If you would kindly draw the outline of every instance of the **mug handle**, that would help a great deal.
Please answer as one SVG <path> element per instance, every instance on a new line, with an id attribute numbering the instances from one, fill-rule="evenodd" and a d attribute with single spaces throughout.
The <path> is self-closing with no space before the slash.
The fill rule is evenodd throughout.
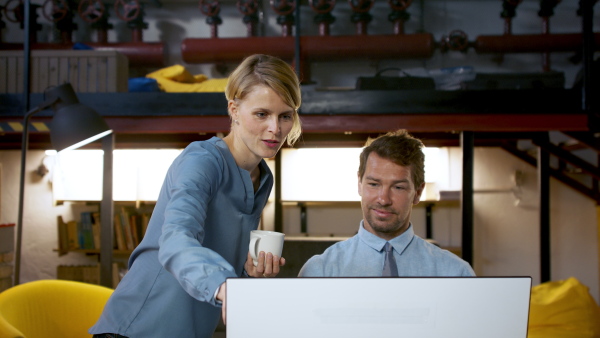
<path id="1" fill-rule="evenodd" d="M 258 260 L 258 254 L 256 251 L 258 247 L 258 242 L 259 244 L 260 237 L 252 237 L 249 244 L 249 251 L 251 256 L 254 260 Z"/>

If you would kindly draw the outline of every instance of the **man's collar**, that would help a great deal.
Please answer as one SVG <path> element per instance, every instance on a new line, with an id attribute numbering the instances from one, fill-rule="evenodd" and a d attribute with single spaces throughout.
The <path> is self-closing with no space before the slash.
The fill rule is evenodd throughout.
<path id="1" fill-rule="evenodd" d="M 382 251 L 385 244 L 388 241 L 373 234 L 364 228 L 364 220 L 361 220 L 359 229 L 358 234 L 359 239 L 372 248 L 377 251 Z M 414 237 L 414 231 L 411 223 L 408 228 L 408 229 L 399 236 L 394 238 L 389 241 L 397 252 L 402 253 L 410 243 Z"/>

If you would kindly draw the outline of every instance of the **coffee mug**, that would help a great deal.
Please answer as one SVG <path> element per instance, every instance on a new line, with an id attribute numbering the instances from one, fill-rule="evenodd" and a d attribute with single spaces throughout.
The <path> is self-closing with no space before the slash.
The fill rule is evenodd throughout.
<path id="1" fill-rule="evenodd" d="M 260 252 L 263 251 L 266 253 L 271 253 L 275 256 L 281 257 L 284 241 L 284 234 L 279 232 L 270 231 L 262 230 L 252 230 L 250 236 L 249 251 L 251 256 L 253 259 L 254 266 L 258 266 L 258 257 Z"/>

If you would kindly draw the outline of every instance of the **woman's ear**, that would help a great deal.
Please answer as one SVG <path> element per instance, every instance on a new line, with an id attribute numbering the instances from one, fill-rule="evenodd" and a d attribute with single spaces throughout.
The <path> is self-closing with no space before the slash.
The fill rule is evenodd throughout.
<path id="1" fill-rule="evenodd" d="M 229 100 L 228 103 L 228 112 L 232 120 L 237 120 L 238 116 L 237 118 L 238 110 L 237 112 L 238 107 L 236 102 L 234 101 L 236 100 Z"/>

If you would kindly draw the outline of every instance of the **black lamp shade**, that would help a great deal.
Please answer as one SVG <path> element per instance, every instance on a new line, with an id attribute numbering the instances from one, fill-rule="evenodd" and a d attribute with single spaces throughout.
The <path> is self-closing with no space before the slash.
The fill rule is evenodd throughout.
<path id="1" fill-rule="evenodd" d="M 75 103 L 68 105 L 64 105 L 58 108 L 53 117 L 50 127 L 50 136 L 53 147 L 58 151 L 64 150 L 67 148 L 74 149 L 98 139 L 112 132 L 102 117 L 94 110 L 80 103 Z"/>

